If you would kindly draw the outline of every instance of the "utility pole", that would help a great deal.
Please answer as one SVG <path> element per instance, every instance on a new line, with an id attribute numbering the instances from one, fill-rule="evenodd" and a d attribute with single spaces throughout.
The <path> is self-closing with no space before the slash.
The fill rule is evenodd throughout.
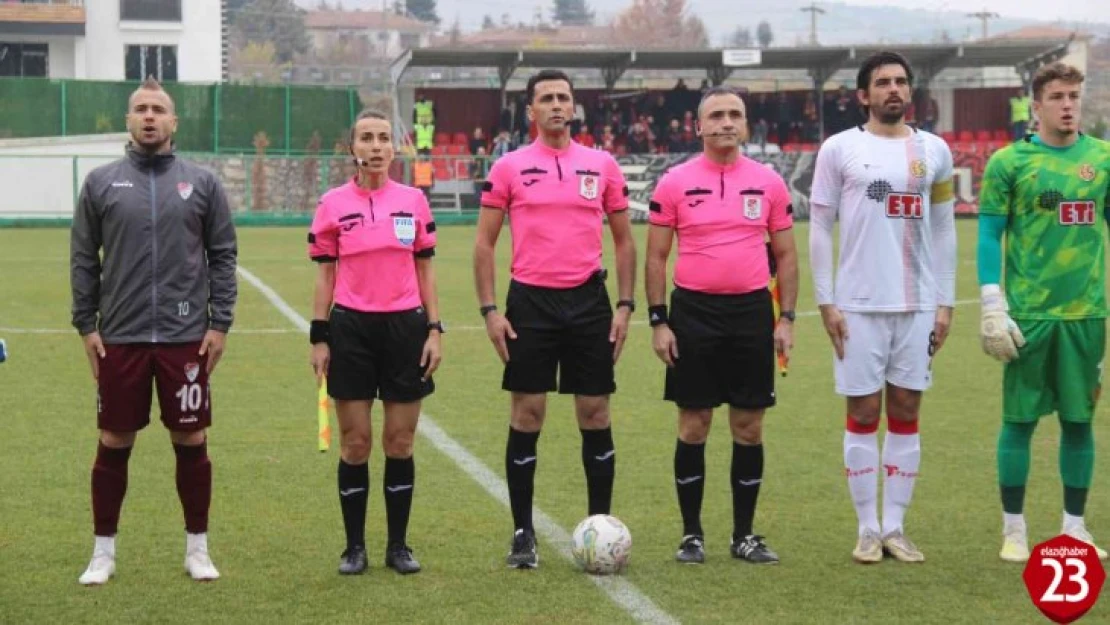
<path id="1" fill-rule="evenodd" d="M 817 34 L 817 15 L 826 13 L 825 10 L 817 6 L 815 2 L 809 6 L 801 8 L 800 11 L 805 12 L 809 12 L 811 15 L 811 21 L 810 44 L 814 46 L 818 45 Z"/>
<path id="2" fill-rule="evenodd" d="M 987 11 L 985 8 L 978 12 L 966 14 L 969 17 L 979 19 L 981 22 L 981 30 L 982 34 L 981 37 L 985 40 L 988 36 L 988 23 L 990 19 L 1001 17 L 998 13 Z"/>

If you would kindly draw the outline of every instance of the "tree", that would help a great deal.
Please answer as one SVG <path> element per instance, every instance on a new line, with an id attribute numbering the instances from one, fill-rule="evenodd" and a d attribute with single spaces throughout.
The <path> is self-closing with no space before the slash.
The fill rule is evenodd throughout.
<path id="1" fill-rule="evenodd" d="M 436 0 L 405 0 L 406 4 L 406 13 L 416 19 L 421 21 L 439 24 L 441 21 L 436 12 Z"/>
<path id="2" fill-rule="evenodd" d="M 584 26 L 593 24 L 595 13 L 591 11 L 589 6 L 585 0 L 553 0 L 552 17 L 555 22 L 564 25 Z"/>
<path id="3" fill-rule="evenodd" d="M 493 19 L 489 14 L 484 15 L 481 27 L 482 30 L 488 30 L 497 27 Z"/>
<path id="4" fill-rule="evenodd" d="M 748 27 L 737 26 L 735 30 L 727 37 L 727 46 L 735 48 L 748 48 L 752 46 L 753 41 L 751 33 Z"/>
<path id="5" fill-rule="evenodd" d="M 265 43 L 272 42 L 275 48 L 275 60 L 279 63 L 291 62 L 296 54 L 302 54 L 309 49 L 309 41 L 303 19 L 303 11 L 291 0 L 252 0 L 234 15 L 233 36 L 244 46 L 251 42 Z"/>
<path id="6" fill-rule="evenodd" d="M 633 4 L 619 14 L 614 23 L 614 35 L 618 42 L 627 45 L 643 46 L 645 42 L 651 42 L 652 47 L 683 49 L 704 48 L 709 45 L 706 27 L 700 18 L 695 15 L 688 15 L 685 0 L 634 0 Z"/>
<path id="7" fill-rule="evenodd" d="M 761 48 L 769 48 L 774 39 L 774 36 L 770 24 L 765 20 L 758 23 L 756 36 Z"/>

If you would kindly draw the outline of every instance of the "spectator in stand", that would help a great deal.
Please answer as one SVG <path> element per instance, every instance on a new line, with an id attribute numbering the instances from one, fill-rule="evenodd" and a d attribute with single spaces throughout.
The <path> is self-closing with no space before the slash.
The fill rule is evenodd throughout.
<path id="1" fill-rule="evenodd" d="M 618 134 L 623 133 L 628 126 L 624 113 L 621 109 L 620 104 L 617 100 L 610 100 L 609 109 L 607 115 L 607 123 L 612 126 L 613 131 Z"/>
<path id="2" fill-rule="evenodd" d="M 475 195 L 480 195 L 482 188 L 487 176 L 490 164 L 485 146 L 478 146 L 474 153 L 475 157 L 471 162 L 470 168 L 471 178 L 473 182 Z"/>
<path id="3" fill-rule="evenodd" d="M 791 134 L 796 117 L 793 113 L 791 104 L 785 92 L 778 92 L 776 106 L 776 127 L 778 143 L 782 147 L 791 141 Z"/>
<path id="4" fill-rule="evenodd" d="M 687 150 L 687 144 L 683 137 L 683 131 L 681 122 L 676 118 L 672 118 L 666 132 L 666 151 L 670 153 L 685 153 Z"/>
<path id="5" fill-rule="evenodd" d="M 574 111 L 574 115 L 571 121 L 571 132 L 572 136 L 577 136 L 583 129 L 588 129 L 586 109 L 582 102 L 578 101 L 575 105 Z"/>
<path id="6" fill-rule="evenodd" d="M 661 127 L 657 133 L 663 136 L 665 128 L 664 124 L 668 124 L 666 120 L 670 119 L 673 115 L 667 105 L 666 98 L 664 95 L 660 94 L 655 97 L 655 102 L 651 109 L 650 114 Z"/>
<path id="7" fill-rule="evenodd" d="M 586 147 L 593 148 L 595 147 L 596 143 L 594 138 L 585 125 L 581 125 L 577 134 L 572 137 L 574 141 Z"/>
<path id="8" fill-rule="evenodd" d="M 1030 98 L 1019 88 L 1010 99 L 1011 122 L 1011 126 L 1014 142 L 1018 141 L 1024 138 L 1028 131 L 1028 127 L 1030 119 Z"/>
<path id="9" fill-rule="evenodd" d="M 803 112 L 803 129 L 800 137 L 803 143 L 816 143 L 820 141 L 820 125 L 816 101 L 813 91 L 806 94 Z"/>
<path id="10" fill-rule="evenodd" d="M 629 154 L 645 154 L 651 152 L 651 140 L 650 135 L 644 124 L 639 121 L 633 124 L 626 142 L 627 149 Z"/>
<path id="11" fill-rule="evenodd" d="M 928 90 L 922 88 L 920 98 L 920 128 L 927 132 L 934 133 L 939 113 L 939 109 L 937 101 Z"/>
<path id="12" fill-rule="evenodd" d="M 430 158 L 426 156 L 421 156 L 413 163 L 413 178 L 414 186 L 418 188 L 424 193 L 425 197 L 430 199 L 434 176 L 434 169 L 433 164 Z"/>
<path id="13" fill-rule="evenodd" d="M 761 152 L 765 151 L 768 131 L 770 130 L 766 119 L 761 117 L 754 122 L 749 121 L 751 128 L 751 142 L 760 146 Z"/>
<path id="14" fill-rule="evenodd" d="M 618 149 L 616 138 L 613 132 L 613 127 L 610 125 L 606 125 L 603 129 L 598 146 L 611 154 L 617 154 Z"/>
<path id="15" fill-rule="evenodd" d="M 693 112 L 689 110 L 685 112 L 682 124 L 682 138 L 684 146 L 683 152 L 701 152 L 701 143 L 696 133 L 696 127 Z"/>
<path id="16" fill-rule="evenodd" d="M 506 154 L 513 150 L 510 132 L 506 129 L 502 129 L 494 140 L 491 155 L 491 161 L 495 161 Z"/>
<path id="17" fill-rule="evenodd" d="M 477 155 L 480 147 L 484 152 L 487 146 L 487 140 L 483 130 L 480 126 L 474 128 L 474 130 L 471 138 L 469 141 L 469 153 Z"/>
<path id="18" fill-rule="evenodd" d="M 434 103 L 427 98 L 426 94 L 421 93 L 417 95 L 417 100 L 414 104 L 413 109 L 413 121 L 414 125 L 429 125 L 434 126 L 436 118 L 436 109 Z"/>
<path id="19" fill-rule="evenodd" d="M 513 127 L 513 121 L 514 113 L 512 101 L 509 101 L 502 107 L 499 118 L 498 131 L 506 130 L 510 132 L 510 135 Z"/>
<path id="20" fill-rule="evenodd" d="M 831 136 L 849 128 L 853 126 L 856 120 L 857 105 L 846 85 L 841 85 L 833 99 L 829 114 L 825 115 L 826 136 Z"/>
<path id="21" fill-rule="evenodd" d="M 418 153 L 424 155 L 430 154 L 434 143 L 435 128 L 434 124 L 428 124 L 416 123 L 413 129 L 415 146 Z"/>

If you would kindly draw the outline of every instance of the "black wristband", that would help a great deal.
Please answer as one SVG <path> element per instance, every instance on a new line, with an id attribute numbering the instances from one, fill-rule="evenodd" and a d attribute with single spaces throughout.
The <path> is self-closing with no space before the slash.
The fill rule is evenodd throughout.
<path id="1" fill-rule="evenodd" d="M 634 300 L 628 299 L 620 299 L 616 304 L 615 308 L 627 307 L 630 313 L 635 312 L 635 304 Z"/>
<path id="2" fill-rule="evenodd" d="M 310 343 L 314 345 L 320 343 L 330 343 L 330 322 L 327 320 L 312 320 L 310 324 Z"/>
<path id="3" fill-rule="evenodd" d="M 488 305 L 480 307 L 480 315 L 484 318 L 491 312 L 497 310 L 497 305 Z"/>
<path id="4" fill-rule="evenodd" d="M 654 327 L 660 325 L 664 325 L 669 323 L 666 305 L 657 305 L 648 307 L 648 317 L 650 326 Z"/>

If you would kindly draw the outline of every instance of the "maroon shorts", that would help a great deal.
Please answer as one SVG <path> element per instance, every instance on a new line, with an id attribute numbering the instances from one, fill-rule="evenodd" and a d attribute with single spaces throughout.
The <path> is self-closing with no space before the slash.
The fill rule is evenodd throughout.
<path id="1" fill-rule="evenodd" d="M 206 372 L 207 356 L 199 356 L 200 342 L 182 344 L 123 344 L 105 345 L 105 357 L 100 361 L 98 387 L 98 429 L 120 432 L 134 432 L 142 429 L 149 423 L 152 397 L 152 387 L 156 385 L 163 424 L 171 431 L 199 431 L 211 425 L 211 405 L 209 379 Z"/>

